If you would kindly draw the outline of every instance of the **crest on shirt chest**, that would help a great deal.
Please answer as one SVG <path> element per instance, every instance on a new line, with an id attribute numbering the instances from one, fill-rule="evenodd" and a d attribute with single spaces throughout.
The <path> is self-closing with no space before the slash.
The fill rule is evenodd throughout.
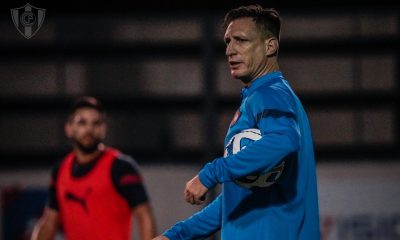
<path id="1" fill-rule="evenodd" d="M 241 113 L 239 109 L 235 112 L 235 113 L 231 121 L 230 126 L 231 127 L 236 124 L 241 115 Z"/>

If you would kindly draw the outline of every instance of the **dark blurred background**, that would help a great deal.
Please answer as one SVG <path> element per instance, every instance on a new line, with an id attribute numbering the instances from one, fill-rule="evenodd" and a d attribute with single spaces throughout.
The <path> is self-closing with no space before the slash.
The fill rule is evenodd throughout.
<path id="1" fill-rule="evenodd" d="M 96 2 L 88 3 L 75 1 L 29 2 L 34 7 L 46 9 L 45 18 L 41 27 L 32 38 L 27 39 L 18 32 L 11 18 L 10 9 L 24 6 L 27 2 L 18 1 L 2 3 L 0 19 L 0 167 L 2 174 L 0 188 L 12 183 L 27 184 L 15 176 L 22 170 L 45 171 L 33 185 L 45 186 L 45 177 L 52 165 L 70 149 L 62 129 L 69 105 L 76 96 L 93 95 L 103 101 L 108 113 L 109 132 L 108 143 L 135 157 L 150 175 L 157 166 L 185 166 L 194 170 L 223 152 L 223 140 L 229 123 L 239 104 L 241 83 L 230 78 L 224 54 L 223 32 L 221 25 L 224 14 L 231 8 L 244 4 L 258 3 L 265 7 L 275 7 L 280 13 L 283 20 L 279 58 L 281 69 L 303 102 L 309 114 L 315 138 L 316 157 L 322 178 L 333 170 L 324 166 L 344 166 L 382 162 L 386 169 L 395 169 L 393 176 L 397 176 L 400 157 L 400 47 L 400 9 L 398 3 L 387 1 L 372 1 L 359 3 L 348 1 L 204 1 L 186 2 L 182 1 L 108 2 Z"/>
<path id="2" fill-rule="evenodd" d="M 47 166 L 67 150 L 62 128 L 66 110 L 74 96 L 85 94 L 97 96 L 103 101 L 109 113 L 110 129 L 109 142 L 136 155 L 141 163 L 160 161 L 196 163 L 207 156 L 222 152 L 221 144 L 229 121 L 239 102 L 240 84 L 230 78 L 225 61 L 222 37 L 221 20 L 226 11 L 243 3 L 256 3 L 277 8 L 281 12 L 283 20 L 280 56 L 281 68 L 303 101 L 311 117 L 315 136 L 317 159 L 321 161 L 336 159 L 395 158 L 399 156 L 399 141 L 400 129 L 397 124 L 399 117 L 399 8 L 394 4 L 374 2 L 351 6 L 332 1 L 322 3 L 290 1 L 262 2 L 253 1 L 177 2 L 150 2 L 133 4 L 67 2 L 63 3 L 45 2 L 36 6 L 46 9 L 45 20 L 35 36 L 28 40 L 17 32 L 7 8 L 1 14 L 0 65 L 0 106 L 2 110 L 0 121 L 0 163 L 2 167 Z M 10 9 L 25 4 L 10 3 Z"/>

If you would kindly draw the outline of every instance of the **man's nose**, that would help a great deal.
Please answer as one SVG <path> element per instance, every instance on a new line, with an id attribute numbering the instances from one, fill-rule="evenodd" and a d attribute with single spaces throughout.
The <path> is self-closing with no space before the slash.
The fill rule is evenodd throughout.
<path id="1" fill-rule="evenodd" d="M 86 128 L 86 130 L 91 132 L 94 131 L 95 125 L 93 124 L 89 124 L 91 123 L 87 124 L 85 128 Z"/>
<path id="2" fill-rule="evenodd" d="M 226 47 L 226 56 L 230 56 L 236 53 L 235 52 L 235 51 L 232 43 L 228 43 Z"/>

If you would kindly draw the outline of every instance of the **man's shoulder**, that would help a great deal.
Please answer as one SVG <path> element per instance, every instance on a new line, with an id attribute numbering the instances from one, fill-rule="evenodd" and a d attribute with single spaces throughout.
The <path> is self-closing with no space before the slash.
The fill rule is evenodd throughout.
<path id="1" fill-rule="evenodd" d="M 57 159 L 56 160 L 54 164 L 53 165 L 53 169 L 58 169 L 70 158 L 75 156 L 75 153 L 72 151 L 71 151 L 67 153 L 63 156 Z"/>
<path id="2" fill-rule="evenodd" d="M 261 86 L 249 96 L 248 104 L 252 106 L 257 108 L 257 106 L 265 108 L 291 109 L 294 108 L 295 104 L 293 94 L 288 87 L 283 83 L 276 83 L 278 84 L 267 85 Z"/>
<path id="3" fill-rule="evenodd" d="M 52 179 L 56 179 L 63 164 L 66 160 L 66 157 L 59 159 L 53 164 L 51 172 Z"/>
<path id="4" fill-rule="evenodd" d="M 135 161 L 132 156 L 129 155 L 114 147 L 111 147 L 107 146 L 104 151 L 103 157 L 104 157 L 111 154 L 112 157 L 113 155 L 113 164 L 120 164 L 124 165 L 127 164 L 131 164 L 135 163 Z"/>
<path id="5" fill-rule="evenodd" d="M 259 102 L 261 100 L 270 99 L 268 100 L 283 98 L 281 97 L 286 97 L 289 92 L 288 91 L 283 85 L 279 84 L 267 85 L 266 84 L 259 87 L 254 91 L 250 94 L 249 99 L 251 101 L 255 101 Z"/>
<path id="6" fill-rule="evenodd" d="M 135 159 L 131 156 L 122 152 L 119 152 L 116 157 L 113 163 L 113 168 L 116 169 L 132 169 L 136 171 L 139 169 L 139 166 Z"/>

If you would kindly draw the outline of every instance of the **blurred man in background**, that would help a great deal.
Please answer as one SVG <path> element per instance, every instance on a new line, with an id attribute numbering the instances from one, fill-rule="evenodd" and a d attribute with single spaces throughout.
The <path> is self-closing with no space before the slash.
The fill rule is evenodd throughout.
<path id="1" fill-rule="evenodd" d="M 106 134 L 105 112 L 100 102 L 92 97 L 85 96 L 78 98 L 72 107 L 65 125 L 66 136 L 72 141 L 73 149 L 53 170 L 48 203 L 41 218 L 36 225 L 31 240 L 54 239 L 60 226 L 67 240 L 98 239 L 128 240 L 132 238 L 132 216 L 135 216 L 138 225 L 140 240 L 148 240 L 155 236 L 155 223 L 148 197 L 137 163 L 129 156 L 123 154 L 116 149 L 103 145 Z"/>
<path id="2" fill-rule="evenodd" d="M 178 223 L 154 240 L 179 240 L 202 239 L 221 229 L 221 240 L 316 240 L 320 239 L 318 201 L 316 175 L 312 135 L 307 116 L 300 102 L 281 72 L 277 61 L 278 55 L 281 22 L 278 12 L 273 9 L 265 9 L 257 5 L 240 7 L 232 10 L 225 16 L 225 33 L 226 53 L 232 77 L 243 82 L 242 101 L 231 123 L 225 139 L 225 147 L 231 138 L 247 129 L 257 128 L 261 134 L 261 138 L 235 154 L 218 158 L 204 166 L 198 174 L 186 184 L 184 194 L 186 201 L 192 204 L 203 204 L 205 194 L 218 184 L 223 184 L 222 193 L 204 209 L 185 220 Z M 246 176 L 258 176 L 255 180 Z"/>

